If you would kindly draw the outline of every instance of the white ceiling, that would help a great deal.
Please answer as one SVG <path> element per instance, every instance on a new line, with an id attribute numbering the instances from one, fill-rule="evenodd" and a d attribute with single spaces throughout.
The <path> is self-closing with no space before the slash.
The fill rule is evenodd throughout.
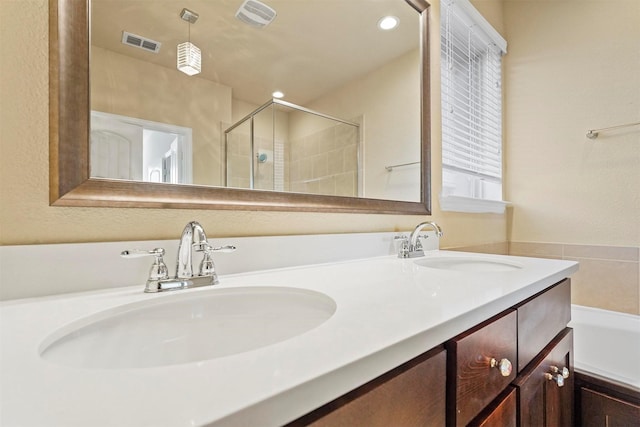
<path id="1" fill-rule="evenodd" d="M 271 92 L 277 89 L 285 92 L 285 100 L 304 105 L 328 92 L 419 46 L 419 14 L 403 0 L 263 0 L 278 12 L 275 20 L 267 27 L 260 29 L 249 26 L 233 17 L 244 0 L 91 0 L 92 18 L 91 24 L 92 44 L 133 57 L 176 69 L 176 45 L 188 40 L 189 24 L 179 17 L 181 10 L 187 8 L 200 14 L 198 21 L 191 25 L 191 41 L 202 50 L 202 73 L 197 76 L 232 86 L 234 98 L 260 104 L 271 98 Z M 156 54 L 121 44 L 123 30 L 163 43 L 160 52 Z M 377 29 L 377 22 L 382 16 L 391 14 L 400 18 L 400 26 L 393 31 L 383 32 Z"/>

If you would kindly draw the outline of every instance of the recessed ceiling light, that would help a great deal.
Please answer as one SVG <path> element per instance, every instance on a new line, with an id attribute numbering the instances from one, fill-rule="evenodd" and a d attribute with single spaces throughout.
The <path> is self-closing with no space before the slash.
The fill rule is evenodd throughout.
<path id="1" fill-rule="evenodd" d="M 399 19 L 397 17 L 393 16 L 385 16 L 378 21 L 378 27 L 382 30 L 389 30 L 393 29 L 397 27 L 399 23 Z"/>
<path id="2" fill-rule="evenodd" d="M 284 97 L 284 93 L 280 91 L 274 91 L 272 94 L 273 97 L 279 99 Z"/>

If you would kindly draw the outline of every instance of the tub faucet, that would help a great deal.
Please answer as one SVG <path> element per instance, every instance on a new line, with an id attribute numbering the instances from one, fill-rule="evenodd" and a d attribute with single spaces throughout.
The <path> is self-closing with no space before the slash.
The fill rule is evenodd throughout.
<path id="1" fill-rule="evenodd" d="M 400 258 L 411 258 L 424 256 L 424 251 L 421 243 L 419 239 L 421 237 L 419 234 L 424 227 L 429 226 L 433 229 L 438 237 L 442 237 L 443 232 L 440 226 L 436 223 L 427 221 L 421 223 L 416 226 L 410 235 L 408 241 L 405 240 L 401 246 L 398 256 Z"/>
<path id="2" fill-rule="evenodd" d="M 145 256 L 154 256 L 155 260 L 152 266 L 146 283 L 145 292 L 157 292 L 219 284 L 219 281 L 212 255 L 215 252 L 234 252 L 236 248 L 230 245 L 218 247 L 210 246 L 203 228 L 197 221 L 191 221 L 184 228 L 179 242 L 176 265 L 176 274 L 174 278 L 169 277 L 168 270 L 163 259 L 165 252 L 163 248 L 157 248 L 151 251 L 137 250 L 128 250 L 121 253 L 122 257 L 131 258 Z M 197 274 L 194 274 L 193 261 L 193 251 L 204 253 Z"/>

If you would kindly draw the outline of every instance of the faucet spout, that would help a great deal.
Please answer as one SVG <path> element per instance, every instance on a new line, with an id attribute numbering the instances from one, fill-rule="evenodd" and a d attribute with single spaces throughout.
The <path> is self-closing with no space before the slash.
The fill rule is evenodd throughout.
<path id="1" fill-rule="evenodd" d="M 410 248 L 415 248 L 417 244 L 417 240 L 420 232 L 424 227 L 428 226 L 432 227 L 438 237 L 440 237 L 444 234 L 441 228 L 436 222 L 430 222 L 426 221 L 428 222 L 423 222 L 417 225 L 410 235 Z"/>
<path id="2" fill-rule="evenodd" d="M 436 223 L 427 221 L 421 223 L 416 226 L 410 235 L 408 243 L 406 239 L 398 254 L 398 258 L 411 258 L 424 256 L 424 251 L 421 243 L 419 239 L 419 233 L 424 227 L 429 226 L 433 229 L 438 237 L 442 237 L 443 232 L 440 226 Z"/>
<path id="3" fill-rule="evenodd" d="M 194 276 L 193 271 L 192 258 L 193 260 L 193 250 L 200 252 L 204 251 L 208 244 L 206 235 L 202 226 L 197 221 L 191 221 L 184 228 L 181 236 L 178 249 L 176 273 L 176 277 L 180 279 L 189 279 Z"/>

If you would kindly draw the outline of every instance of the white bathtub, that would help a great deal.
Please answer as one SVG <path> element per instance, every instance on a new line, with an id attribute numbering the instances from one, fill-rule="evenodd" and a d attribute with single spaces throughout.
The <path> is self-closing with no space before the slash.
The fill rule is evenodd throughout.
<path id="1" fill-rule="evenodd" d="M 590 373 L 622 383 L 640 391 L 640 316 L 575 305 L 572 305 L 572 319 L 569 326 L 574 328 L 574 365 L 575 369 L 585 373 Z"/>

